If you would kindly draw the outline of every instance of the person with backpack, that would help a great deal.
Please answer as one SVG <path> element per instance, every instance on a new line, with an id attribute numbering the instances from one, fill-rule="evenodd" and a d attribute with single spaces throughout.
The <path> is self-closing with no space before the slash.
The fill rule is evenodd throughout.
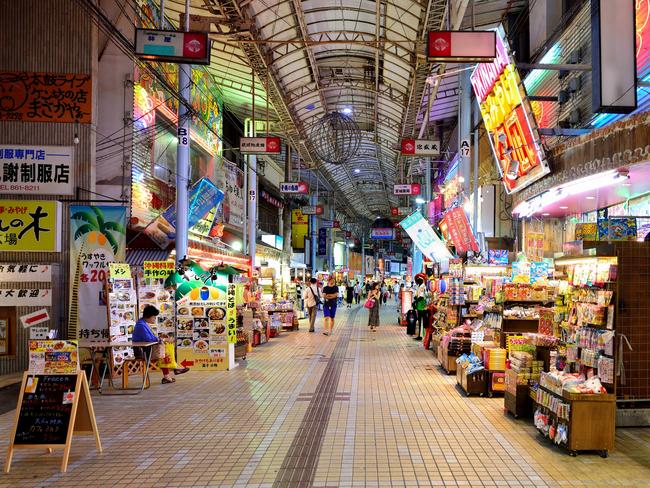
<path id="1" fill-rule="evenodd" d="M 305 290 L 305 304 L 307 308 L 308 312 L 309 320 L 309 332 L 315 332 L 315 321 L 318 307 L 321 301 L 320 291 L 318 287 L 316 278 L 311 278 L 309 286 Z"/>

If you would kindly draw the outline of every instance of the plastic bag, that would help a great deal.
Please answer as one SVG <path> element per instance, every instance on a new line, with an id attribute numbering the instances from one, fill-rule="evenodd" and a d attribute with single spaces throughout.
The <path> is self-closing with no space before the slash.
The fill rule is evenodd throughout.
<path id="1" fill-rule="evenodd" d="M 178 369 L 178 366 L 175 359 L 175 349 L 173 343 L 165 342 L 164 344 L 165 356 L 158 359 L 157 366 L 160 368 Z"/>

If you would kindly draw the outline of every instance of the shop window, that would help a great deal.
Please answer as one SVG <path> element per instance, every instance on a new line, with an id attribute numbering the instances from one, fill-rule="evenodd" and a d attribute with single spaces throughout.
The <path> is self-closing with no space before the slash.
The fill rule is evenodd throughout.
<path id="1" fill-rule="evenodd" d="M 0 307 L 0 357 L 7 356 L 14 356 L 16 353 L 16 316 L 14 307 Z"/>
<path id="2" fill-rule="evenodd" d="M 177 159 L 177 138 L 175 132 L 175 128 L 170 123 L 163 121 L 159 116 L 156 120 L 156 129 L 154 139 L 152 155 L 152 171 L 154 178 L 171 187 L 176 187 Z M 214 181 L 214 157 L 193 140 L 190 145 L 190 162 L 191 172 L 190 176 L 191 182 L 195 182 L 200 178 L 206 176 Z"/>

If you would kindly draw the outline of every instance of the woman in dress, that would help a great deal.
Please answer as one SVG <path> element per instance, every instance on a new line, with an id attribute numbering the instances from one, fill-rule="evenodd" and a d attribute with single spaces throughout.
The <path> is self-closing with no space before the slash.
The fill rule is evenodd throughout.
<path id="1" fill-rule="evenodd" d="M 347 282 L 346 285 L 346 296 L 347 308 L 350 309 L 354 299 L 354 288 L 351 282 Z"/>
<path id="2" fill-rule="evenodd" d="M 370 291 L 368 295 L 368 299 L 374 299 L 374 306 L 369 309 L 368 325 L 371 331 L 375 332 L 377 327 L 379 326 L 379 305 L 381 296 L 380 295 L 380 290 L 378 284 L 374 283 L 371 287 Z"/>

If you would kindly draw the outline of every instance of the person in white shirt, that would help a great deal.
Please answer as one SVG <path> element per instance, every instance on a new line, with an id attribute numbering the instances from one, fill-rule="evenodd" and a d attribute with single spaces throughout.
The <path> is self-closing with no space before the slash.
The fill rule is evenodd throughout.
<path id="1" fill-rule="evenodd" d="M 317 313 L 318 306 L 321 301 L 320 291 L 317 284 L 317 280 L 314 278 L 310 278 L 310 284 L 306 288 L 304 297 L 306 306 L 308 311 L 309 321 L 309 332 L 315 332 L 315 321 Z"/>

